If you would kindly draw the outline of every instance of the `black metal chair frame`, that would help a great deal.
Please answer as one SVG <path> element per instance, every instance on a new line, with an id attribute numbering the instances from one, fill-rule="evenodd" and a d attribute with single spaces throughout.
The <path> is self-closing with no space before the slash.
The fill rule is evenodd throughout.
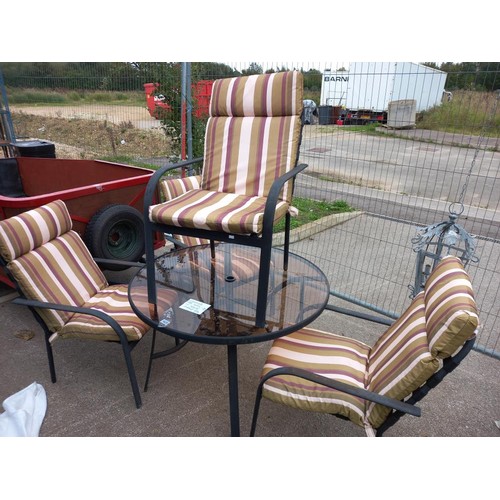
<path id="1" fill-rule="evenodd" d="M 44 331 L 45 344 L 48 358 L 50 374 L 52 383 L 56 382 L 56 373 L 52 346 L 50 339 L 53 334 L 49 329 L 35 308 L 57 310 L 85 314 L 97 317 L 108 324 L 115 332 L 120 340 L 116 341 L 106 341 L 113 343 L 120 343 L 124 356 L 136 406 L 138 409 L 142 406 L 142 402 L 134 367 L 132 361 L 131 352 L 140 341 L 129 341 L 124 331 L 114 318 L 103 312 L 93 309 L 27 299 L 18 285 L 15 279 L 6 267 L 6 262 L 0 256 L 0 263 L 15 286 L 16 290 L 19 294 L 18 298 L 13 299 L 12 303 L 25 306 L 30 310 Z M 108 259 L 94 258 L 97 264 L 103 265 L 107 264 L 131 267 L 143 267 L 145 264 L 139 263 Z M 175 347 L 170 349 L 171 353 L 176 351 L 180 348 L 176 343 Z M 153 334 L 153 342 L 152 349 L 154 349 L 154 341 L 156 332 L 154 329 Z M 147 378 L 151 368 L 151 359 L 150 361 Z M 162 354 L 166 356 L 165 351 Z"/>
<path id="2" fill-rule="evenodd" d="M 157 193 L 157 185 L 163 175 L 173 169 L 184 168 L 203 161 L 203 157 L 185 161 L 172 165 L 166 165 L 157 170 L 150 179 L 147 185 L 144 198 L 144 221 L 146 265 L 148 269 L 148 276 L 154 276 L 154 246 L 153 241 L 155 232 L 174 234 L 203 238 L 209 240 L 213 248 L 214 241 L 220 241 L 249 246 L 259 247 L 261 251 L 260 260 L 259 285 L 256 312 L 256 326 L 261 327 L 265 326 L 265 317 L 268 292 L 274 218 L 279 195 L 285 183 L 293 179 L 309 165 L 298 163 L 303 126 L 303 112 L 302 114 L 298 148 L 295 163 L 295 167 L 274 181 L 268 194 L 263 217 L 263 229 L 261 235 L 256 234 L 244 235 L 201 229 L 197 229 L 152 223 L 149 218 L 149 207 L 155 203 L 155 197 Z M 284 265 L 286 270 L 287 264 L 290 236 L 290 215 L 287 211 L 285 218 L 285 235 L 284 248 L 285 252 Z M 154 306 L 156 302 L 156 286 L 153 280 L 148 280 L 148 295 L 149 303 Z"/>
<path id="3" fill-rule="evenodd" d="M 421 417 L 421 409 L 415 405 L 433 388 L 437 386 L 444 378 L 448 374 L 454 370 L 471 350 L 475 341 L 475 336 L 469 339 L 455 355 L 443 360 L 442 367 L 435 373 L 421 386 L 412 393 L 405 401 L 401 401 L 363 389 L 355 387 L 345 383 L 327 378 L 306 370 L 290 367 L 283 367 L 272 370 L 263 377 L 258 385 L 250 434 L 252 438 L 255 434 L 263 388 L 266 381 L 277 375 L 293 375 L 330 388 L 386 406 L 393 410 L 381 426 L 376 431 L 376 436 L 381 437 L 385 431 L 391 427 L 405 414 Z M 347 418 L 340 415 L 334 415 L 340 418 L 348 420 Z"/>

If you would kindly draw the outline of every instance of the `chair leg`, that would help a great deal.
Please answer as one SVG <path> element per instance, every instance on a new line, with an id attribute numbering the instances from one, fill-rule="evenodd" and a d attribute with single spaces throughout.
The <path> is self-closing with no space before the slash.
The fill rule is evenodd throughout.
<path id="1" fill-rule="evenodd" d="M 251 427 L 250 436 L 250 437 L 254 437 L 255 433 L 258 416 L 262 395 L 262 391 L 263 383 L 261 382 L 258 387 L 254 408 Z"/>
<path id="2" fill-rule="evenodd" d="M 55 383 L 56 381 L 55 363 L 54 362 L 52 346 L 50 342 L 49 337 L 50 335 L 46 332 L 45 337 L 46 349 L 48 358 L 50 374 L 52 383 Z"/>
<path id="3" fill-rule="evenodd" d="M 122 343 L 122 348 L 124 355 L 131 384 L 133 392 L 136 405 L 138 409 L 142 406 L 142 402 L 136 376 L 131 357 L 131 351 L 129 345 L 125 343 Z"/>
<path id="4" fill-rule="evenodd" d="M 151 373 L 152 364 L 153 358 L 156 339 L 156 329 L 153 329 L 153 335 L 150 354 L 149 362 L 148 367 L 145 384 L 144 388 L 144 392 L 147 392 L 148 385 Z"/>

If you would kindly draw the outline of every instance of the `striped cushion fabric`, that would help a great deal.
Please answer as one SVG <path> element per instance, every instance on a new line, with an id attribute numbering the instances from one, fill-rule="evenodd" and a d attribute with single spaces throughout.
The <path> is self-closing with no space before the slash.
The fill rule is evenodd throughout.
<path id="1" fill-rule="evenodd" d="M 201 175 L 196 175 L 194 176 L 188 176 L 183 178 L 165 179 L 160 182 L 160 188 L 165 201 L 170 201 L 192 189 L 200 189 Z M 209 240 L 196 237 L 181 235 L 173 235 L 180 243 L 188 247 L 193 246 L 208 244 Z"/>
<path id="2" fill-rule="evenodd" d="M 301 125 L 299 116 L 286 116 L 282 117 L 210 117 L 207 125 L 205 141 L 205 154 L 202 183 L 202 188 L 206 190 L 233 193 L 249 196 L 263 196 L 268 193 L 273 181 L 293 168 L 296 164 Z M 292 192 L 287 182 L 279 198 L 290 202 Z"/>
<path id="3" fill-rule="evenodd" d="M 426 283 L 424 292 L 425 296 L 427 329 L 430 349 L 433 356 L 444 358 L 450 356 L 470 338 L 474 335 L 479 322 L 475 300 L 470 280 L 459 258 L 452 256 L 447 256 L 441 260 L 429 277 Z"/>
<path id="4" fill-rule="evenodd" d="M 87 248 L 77 233 L 71 230 L 38 248 L 10 262 L 7 266 L 27 298 L 32 299 L 76 306 L 82 306 L 94 295 L 107 285 L 107 281 L 91 256 Z M 71 313 L 41 309 L 39 313 L 51 331 L 57 331 L 70 317 Z"/>
<path id="5" fill-rule="evenodd" d="M 201 189 L 196 189 L 180 196 L 170 202 L 149 206 L 149 217 L 152 222 L 159 223 L 181 227 L 198 228 L 237 234 L 260 234 L 262 230 L 263 220 L 266 198 L 262 197 L 252 197 L 227 193 L 206 191 Z M 288 209 L 288 203 L 281 202 L 276 205 L 275 220 L 282 218 Z"/>
<path id="6" fill-rule="evenodd" d="M 364 389 L 366 368 L 370 347 L 356 340 L 312 329 L 304 328 L 285 337 L 277 339 L 273 343 L 262 372 L 262 377 L 272 369 L 284 366 L 302 368 L 332 379 L 334 379 Z M 364 426 L 365 400 L 293 376 L 281 375 L 270 379 L 263 385 L 263 395 L 270 400 L 293 407 L 311 411 L 335 414 L 345 416 L 358 425 Z"/>
<path id="7" fill-rule="evenodd" d="M 298 70 L 272 74 L 256 75 L 216 80 L 213 85 L 210 106 L 210 116 L 207 123 L 205 139 L 205 155 L 201 187 L 206 190 L 227 192 L 250 196 L 264 196 L 275 179 L 290 170 L 296 163 L 299 145 L 301 122 L 300 118 L 303 107 L 303 76 Z M 281 199 L 290 202 L 291 193 L 288 182 L 283 191 Z"/>
<path id="8" fill-rule="evenodd" d="M 238 77 L 216 80 L 213 84 L 210 105 L 210 116 L 281 116 L 300 115 L 303 107 L 303 78 L 301 73 L 297 71 L 287 71 L 278 73 Z"/>
<path id="9" fill-rule="evenodd" d="M 165 201 L 169 201 L 193 189 L 200 189 L 201 175 L 196 175 L 194 176 L 188 176 L 181 178 L 168 178 L 160 180 L 160 189 Z"/>
<path id="10" fill-rule="evenodd" d="M 208 240 L 201 238 L 183 235 L 173 235 L 173 237 L 186 247 L 198 246 L 201 245 L 208 244 L 210 240 Z"/>
<path id="11" fill-rule="evenodd" d="M 9 262 L 18 257 L 69 231 L 72 227 L 72 222 L 65 204 L 61 200 L 57 200 L 46 205 L 23 213 L 17 216 L 4 220 L 0 222 L 0 252 L 5 261 Z"/>
<path id="12" fill-rule="evenodd" d="M 142 338 L 150 328 L 137 317 L 131 308 L 128 298 L 128 284 L 120 284 L 108 287 L 98 292 L 85 303 L 83 307 L 101 311 L 115 319 L 123 329 L 129 341 L 136 341 Z M 58 333 L 61 338 L 76 338 L 92 340 L 115 341 L 120 340 L 112 327 L 97 317 L 78 313 L 73 315 Z M 162 289 L 158 293 L 158 306 L 160 310 L 164 310 L 172 306 L 177 298 L 176 291 Z M 144 298 L 147 303 L 147 291 L 144 286 Z M 139 297 L 140 291 L 136 288 L 133 293 Z"/>
<path id="13" fill-rule="evenodd" d="M 298 158 L 303 102 L 303 76 L 298 70 L 274 74 L 250 76 L 216 80 L 212 89 L 210 113 L 206 129 L 203 171 L 199 188 L 197 178 L 186 181 L 170 182 L 161 186 L 166 202 L 150 207 L 149 214 L 151 222 L 180 227 L 203 229 L 239 234 L 261 234 L 263 215 L 267 195 L 273 182 L 295 166 Z M 274 221 L 279 220 L 287 213 L 292 197 L 292 182 L 287 182 L 280 193 Z"/>
<path id="14" fill-rule="evenodd" d="M 95 308 L 109 314 L 122 326 L 129 340 L 139 340 L 150 328 L 140 321 L 133 312 L 128 301 L 128 285 L 121 285 L 109 287 L 106 279 L 78 234 L 71 229 L 71 220 L 65 204 L 61 201 L 56 201 L 1 222 L 0 233 L 0 242 L 3 257 L 9 260 L 7 266 L 26 298 L 47 302 L 74 306 Z M 97 318 L 91 316 L 47 309 L 36 309 L 51 332 L 55 332 L 63 338 L 82 338 L 104 340 L 118 340 L 116 333 L 106 324 Z M 177 296 L 175 292 L 169 292 L 169 296 L 164 299 L 170 305 Z"/>
<path id="15" fill-rule="evenodd" d="M 6 265 L 27 298 L 47 302 L 77 306 L 81 306 L 100 290 L 109 284 L 78 234 L 72 230 L 67 230 L 70 225 L 69 216 L 65 205 L 55 202 L 4 221 L 13 229 L 21 231 L 14 240 L 21 242 L 17 247 L 28 251 Z M 71 317 L 70 313 L 39 308 L 39 313 L 51 331 L 57 331 Z M 49 238 L 61 233 L 65 228 L 66 232 L 49 241 Z M 4 241 L 4 246 L 8 244 L 7 237 Z M 37 247 L 30 251 L 30 247 Z"/>
<path id="16" fill-rule="evenodd" d="M 404 314 L 379 338 L 370 351 L 368 365 L 368 377 L 367 390 L 390 397 L 401 401 L 423 384 L 439 367 L 439 361 L 430 355 L 426 331 L 424 295 L 422 291 L 413 301 Z M 391 411 L 390 408 L 367 401 L 366 412 L 366 426 L 377 428 L 383 423 Z"/>

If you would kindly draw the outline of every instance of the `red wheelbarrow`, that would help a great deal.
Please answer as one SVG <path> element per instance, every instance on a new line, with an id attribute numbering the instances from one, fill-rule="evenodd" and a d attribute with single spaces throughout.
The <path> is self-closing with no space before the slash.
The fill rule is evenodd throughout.
<path id="1" fill-rule="evenodd" d="M 0 220 L 5 219 L 60 198 L 66 203 L 73 222 L 73 229 L 80 234 L 94 257 L 137 262 L 144 255 L 143 198 L 146 185 L 154 170 L 97 160 L 16 157 L 0 159 Z M 165 244 L 163 235 L 158 235 L 155 244 L 156 249 Z M 0 281 L 12 285 L 4 274 L 0 274 Z"/>

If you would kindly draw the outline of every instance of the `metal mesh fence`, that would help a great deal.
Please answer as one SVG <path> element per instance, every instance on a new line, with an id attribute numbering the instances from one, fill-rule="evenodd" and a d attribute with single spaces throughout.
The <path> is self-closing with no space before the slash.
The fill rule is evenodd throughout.
<path id="1" fill-rule="evenodd" d="M 182 100 L 182 64 L 173 63 L 1 63 L 17 140 L 33 138 L 55 142 L 57 157 L 110 159 L 150 167 L 202 152 L 204 124 L 212 81 L 217 78 L 294 68 L 303 70 L 308 111 L 301 147 L 301 161 L 310 165 L 296 182 L 295 196 L 328 201 L 343 200 L 356 210 L 356 215 L 339 225 L 325 226 L 323 231 L 294 246 L 296 251 L 311 259 L 327 272 L 332 288 L 332 304 L 347 302 L 395 317 L 408 305 L 415 276 L 416 256 L 411 243 L 419 228 L 447 220 L 451 209 L 464 206 L 457 223 L 476 238 L 478 262 L 470 262 L 468 269 L 475 286 L 483 326 L 477 348 L 496 356 L 500 350 L 499 288 L 500 224 L 500 111 L 499 107 L 500 63 L 448 63 L 439 67 L 408 63 L 191 63 L 187 101 Z M 184 101 L 192 121 L 192 139 L 188 144 L 182 134 Z"/>

